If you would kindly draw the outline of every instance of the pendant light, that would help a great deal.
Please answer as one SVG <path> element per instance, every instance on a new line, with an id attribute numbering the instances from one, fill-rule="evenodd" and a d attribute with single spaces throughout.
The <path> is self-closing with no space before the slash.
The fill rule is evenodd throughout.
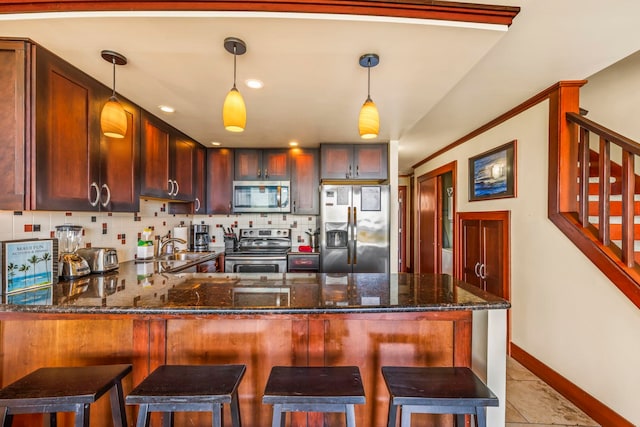
<path id="1" fill-rule="evenodd" d="M 103 108 L 101 114 L 101 128 L 104 135 L 108 137 L 117 138 L 124 138 L 127 131 L 127 116 L 124 109 L 117 99 L 115 88 L 115 73 L 116 65 L 123 65 L 127 64 L 127 59 L 122 55 L 116 52 L 107 50 L 102 50 L 101 55 L 105 61 L 112 63 L 113 67 L 113 82 L 112 95 Z"/>
<path id="2" fill-rule="evenodd" d="M 360 110 L 358 125 L 361 138 L 366 139 L 372 139 L 378 137 L 379 127 L 379 114 L 376 106 L 370 96 L 370 72 L 371 68 L 379 64 L 379 56 L 376 54 L 365 54 L 360 57 L 359 64 L 363 67 L 367 68 L 368 74 L 368 81 L 367 98 Z"/>
<path id="3" fill-rule="evenodd" d="M 229 37 L 224 40 L 224 46 L 226 50 L 234 55 L 234 69 L 233 86 L 226 97 L 223 106 L 223 121 L 225 129 L 232 132 L 243 132 L 246 124 L 246 107 L 242 96 L 236 87 L 236 56 L 246 54 L 246 44 L 239 38 Z"/>

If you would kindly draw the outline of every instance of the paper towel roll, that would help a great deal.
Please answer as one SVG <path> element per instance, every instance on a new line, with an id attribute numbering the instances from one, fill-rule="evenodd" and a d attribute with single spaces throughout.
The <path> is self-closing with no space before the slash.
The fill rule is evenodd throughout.
<path id="1" fill-rule="evenodd" d="M 173 228 L 173 237 L 178 238 L 185 240 L 184 244 L 176 242 L 174 246 L 175 251 L 186 251 L 188 246 L 188 227 L 184 226 L 178 226 Z"/>

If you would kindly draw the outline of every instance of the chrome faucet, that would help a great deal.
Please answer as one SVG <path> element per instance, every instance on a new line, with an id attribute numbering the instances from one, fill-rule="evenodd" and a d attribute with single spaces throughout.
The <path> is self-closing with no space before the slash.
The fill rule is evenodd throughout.
<path id="1" fill-rule="evenodd" d="M 173 253 L 173 245 L 175 242 L 183 244 L 187 243 L 185 239 L 180 238 L 176 238 L 170 237 L 170 233 L 168 233 L 164 236 L 156 238 L 158 241 L 154 248 L 154 256 L 157 257 L 166 253 Z M 170 244 L 172 251 L 166 250 L 165 251 L 165 247 L 168 247 Z"/>

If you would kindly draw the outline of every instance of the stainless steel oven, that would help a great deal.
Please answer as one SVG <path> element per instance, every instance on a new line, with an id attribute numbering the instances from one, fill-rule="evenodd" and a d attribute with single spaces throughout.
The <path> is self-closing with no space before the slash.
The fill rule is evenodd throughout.
<path id="1" fill-rule="evenodd" d="M 251 228 L 240 230 L 237 248 L 239 248 L 235 251 L 225 252 L 225 272 L 234 273 L 241 273 L 245 272 L 254 273 L 283 273 L 287 271 L 287 254 L 291 248 L 290 229 L 267 229 Z"/>

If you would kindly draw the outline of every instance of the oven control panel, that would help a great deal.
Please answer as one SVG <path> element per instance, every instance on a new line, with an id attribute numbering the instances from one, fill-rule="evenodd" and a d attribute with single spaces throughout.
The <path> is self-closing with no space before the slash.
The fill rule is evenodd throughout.
<path id="1" fill-rule="evenodd" d="M 290 238 L 290 229 L 278 228 L 270 228 L 266 229 L 258 228 L 251 228 L 247 229 L 240 229 L 240 238 L 251 237 L 274 238 L 274 237 L 283 238 Z"/>

